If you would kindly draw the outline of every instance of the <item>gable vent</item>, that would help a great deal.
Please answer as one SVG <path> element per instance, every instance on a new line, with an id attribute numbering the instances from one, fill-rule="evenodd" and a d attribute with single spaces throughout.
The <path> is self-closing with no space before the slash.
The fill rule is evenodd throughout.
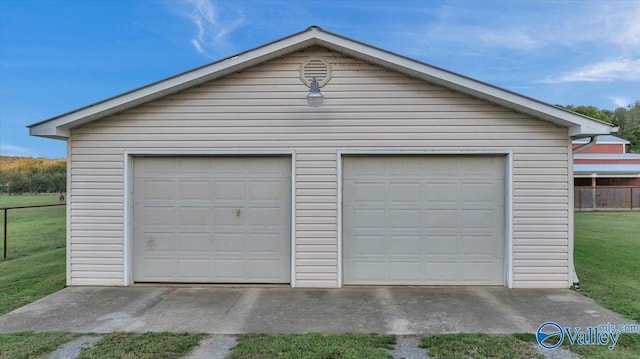
<path id="1" fill-rule="evenodd" d="M 315 77 L 321 87 L 325 85 L 331 77 L 331 70 L 329 64 L 322 59 L 314 58 L 315 59 L 310 59 L 304 63 L 301 68 L 301 80 L 309 87 L 311 82 Z"/>

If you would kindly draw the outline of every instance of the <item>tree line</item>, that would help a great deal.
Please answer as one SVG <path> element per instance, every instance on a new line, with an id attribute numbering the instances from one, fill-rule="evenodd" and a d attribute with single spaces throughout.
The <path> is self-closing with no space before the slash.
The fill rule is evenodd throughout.
<path id="1" fill-rule="evenodd" d="M 66 192 L 66 159 L 58 159 L 32 158 L 0 156 L 0 193 L 14 194 L 29 193 L 51 193 Z"/>

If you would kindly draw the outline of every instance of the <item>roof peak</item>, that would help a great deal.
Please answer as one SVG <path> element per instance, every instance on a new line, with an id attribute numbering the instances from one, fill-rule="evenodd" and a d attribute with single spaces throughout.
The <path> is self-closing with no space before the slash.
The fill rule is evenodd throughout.
<path id="1" fill-rule="evenodd" d="M 569 128 L 569 137 L 582 137 L 603 134 L 612 132 L 611 125 L 583 115 L 571 112 L 525 96 L 437 67 L 324 30 L 315 24 L 306 30 L 244 52 L 130 91 L 55 117 L 28 126 L 32 135 L 61 139 L 69 138 L 71 128 L 108 116 L 205 82 L 214 80 L 243 69 L 302 49 L 314 45 L 319 45 L 419 79 L 493 103 L 544 120 Z"/>

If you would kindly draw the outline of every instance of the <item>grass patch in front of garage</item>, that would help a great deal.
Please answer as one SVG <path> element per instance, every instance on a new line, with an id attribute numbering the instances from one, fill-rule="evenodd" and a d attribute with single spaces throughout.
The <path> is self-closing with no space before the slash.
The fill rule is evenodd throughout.
<path id="1" fill-rule="evenodd" d="M 38 252 L 31 255 L 21 257 L 4 261 L 0 261 L 0 282 L 0 316 L 64 288 L 65 284 L 65 247 L 51 250 Z"/>
<path id="2" fill-rule="evenodd" d="M 0 335 L 0 359 L 21 359 L 42 358 L 54 351 L 61 345 L 80 335 L 76 334 L 57 332 L 34 333 L 32 332 L 22 332 L 18 333 L 4 334 Z"/>
<path id="3" fill-rule="evenodd" d="M 338 335 L 326 335 L 315 333 L 309 334 L 292 335 L 246 334 L 238 337 L 237 345 L 231 351 L 230 359 L 265 358 L 356 358 L 368 359 L 390 358 L 388 350 L 393 350 L 397 337 L 392 336 L 344 334 Z"/>
<path id="4" fill-rule="evenodd" d="M 575 213 L 575 244 L 574 257 L 576 270 L 580 280 L 580 292 L 608 308 L 636 321 L 640 321 L 640 212 L 590 212 L 590 213 Z"/>
<path id="5" fill-rule="evenodd" d="M 77 359 L 101 359 L 124 358 L 151 359 L 161 359 L 178 358 L 192 351 L 205 334 L 183 334 L 161 333 L 121 333 L 115 333 L 107 334 L 91 348 L 83 348 L 80 353 Z"/>
<path id="6" fill-rule="evenodd" d="M 453 334 L 431 335 L 422 337 L 420 347 L 427 349 L 429 357 L 438 358 L 458 358 L 462 359 L 473 358 L 477 359 L 492 358 L 504 359 L 519 358 L 537 358 L 541 357 L 531 344 L 536 342 L 533 334 L 499 335 L 459 333 L 461 334 Z"/>
<path id="7" fill-rule="evenodd" d="M 640 334 L 622 333 L 614 349 L 610 350 L 605 346 L 590 346 L 570 345 L 566 339 L 563 343 L 562 347 L 568 349 L 584 358 L 601 359 L 635 359 L 640 358 Z"/>
<path id="8" fill-rule="evenodd" d="M 64 288 L 65 280 L 66 211 L 64 206 L 51 207 L 18 209 L 9 210 L 7 214 L 7 259 L 0 258 L 0 316 Z M 53 193 L 48 195 L 18 195 L 14 196 L 0 195 L 0 208 L 7 207 L 58 203 L 58 195 Z M 0 226 L 4 225 L 4 218 L 0 214 Z"/>

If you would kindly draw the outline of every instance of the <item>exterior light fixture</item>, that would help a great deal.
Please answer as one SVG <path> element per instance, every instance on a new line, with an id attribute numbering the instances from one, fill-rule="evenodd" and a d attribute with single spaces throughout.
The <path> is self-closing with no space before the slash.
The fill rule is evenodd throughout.
<path id="1" fill-rule="evenodd" d="M 307 95 L 307 102 L 310 107 L 320 107 L 322 104 L 323 100 L 323 96 L 321 92 L 320 91 L 320 87 L 318 82 L 316 78 L 314 77 L 310 83 L 310 89 Z"/>

